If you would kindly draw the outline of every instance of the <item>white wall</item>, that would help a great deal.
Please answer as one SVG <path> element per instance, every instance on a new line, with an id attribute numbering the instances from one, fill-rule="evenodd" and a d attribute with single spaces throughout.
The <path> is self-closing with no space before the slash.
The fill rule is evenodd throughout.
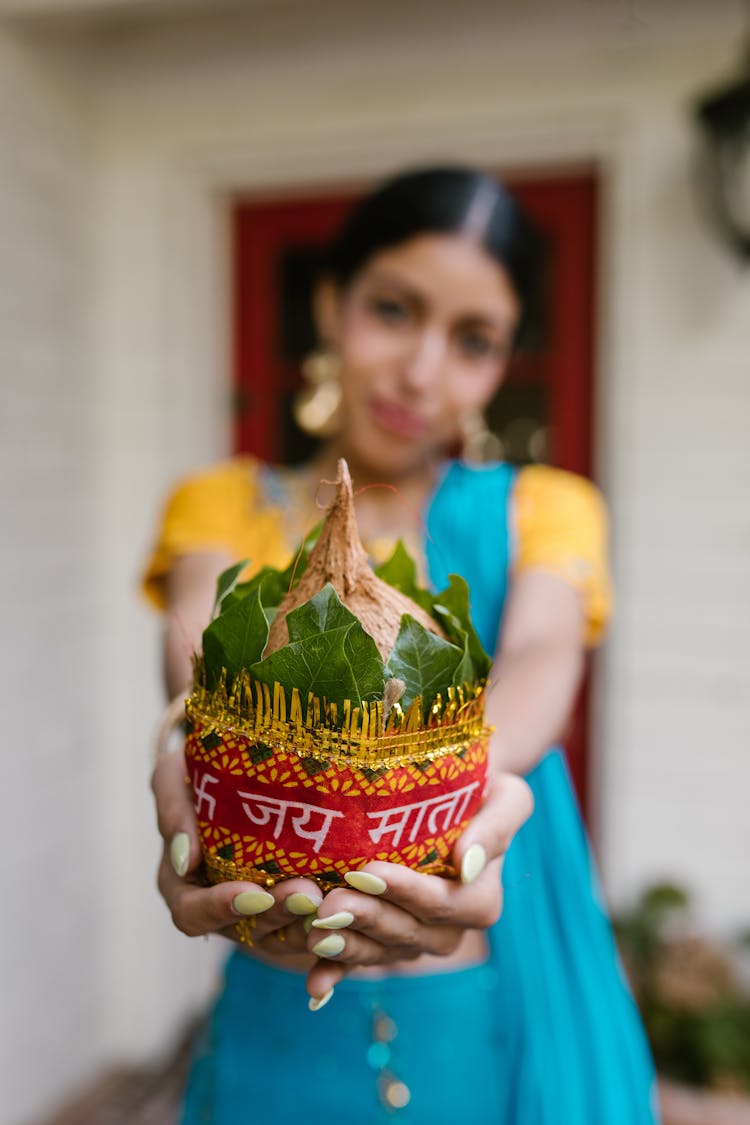
<path id="1" fill-rule="evenodd" d="M 750 786 L 750 759 L 744 751 L 750 711 L 750 591 L 748 580 L 750 449 L 746 433 L 750 412 L 750 275 L 718 247 L 703 227 L 686 179 L 694 154 L 684 120 L 685 94 L 695 89 L 696 78 L 685 73 L 672 98 L 644 111 L 631 152 L 636 168 L 621 230 L 633 239 L 626 255 L 630 278 L 615 328 L 627 365 L 618 365 L 612 393 L 609 436 L 614 445 L 601 444 L 602 463 L 612 491 L 617 539 L 615 557 L 620 593 L 620 614 L 610 651 L 603 729 L 604 748 L 602 829 L 607 886 L 616 899 L 628 894 L 650 877 L 672 877 L 694 890 L 705 922 L 722 931 L 746 926 L 750 912 L 745 860 L 750 842 L 746 795 Z M 703 74 L 696 56 L 695 76 Z"/>
<path id="2" fill-rule="evenodd" d="M 156 622 L 139 604 L 135 576 L 143 557 L 149 504 L 164 479 L 164 446 L 184 464 L 215 455 L 221 443 L 204 430 L 200 395 L 185 401 L 162 360 L 149 364 L 170 303 L 158 208 L 152 184 L 104 159 L 92 126 L 88 94 L 45 54 L 24 47 L 0 29 L 0 455 L 2 669 L 4 902 L 0 938 L 0 1124 L 36 1122 L 104 1067 L 128 1054 L 151 1061 L 172 1047 L 175 1035 L 214 983 L 221 946 L 190 942 L 174 932 L 154 886 L 158 847 L 148 789 L 153 728 L 160 706 Z M 130 281 L 142 270 L 163 279 L 157 303 Z M 125 202 L 154 219 L 121 229 L 113 221 Z M 211 396 L 214 347 L 202 370 L 207 397 Z M 200 265 L 210 304 L 214 287 L 203 255 Z M 192 446 L 188 416 L 206 443 Z M 113 353 L 101 364 L 99 350 L 105 337 Z M 123 268 L 117 278 L 108 276 L 111 257 Z M 178 321 L 189 319 L 190 310 L 173 309 Z M 189 345 L 194 362 L 200 363 L 193 338 Z"/>
<path id="3" fill-rule="evenodd" d="M 85 228 L 91 160 L 81 107 L 28 56 L 0 33 L 0 508 L 2 512 L 2 675 L 3 755 L 2 778 L 3 914 L 0 934 L 0 1120 L 12 1122 L 28 1118 L 38 1106 L 100 1062 L 102 1025 L 100 990 L 106 948 L 101 896 L 107 878 L 102 859 L 101 797 L 105 782 L 100 747 L 102 730 L 97 702 L 101 648 L 98 620 L 96 514 L 93 484 L 98 472 L 85 316 L 90 290 L 90 260 Z"/>
<path id="4" fill-rule="evenodd" d="M 111 717 L 104 749 L 106 787 L 101 795 L 108 826 L 109 879 L 101 894 L 107 945 L 107 975 L 103 982 L 108 1050 L 115 1056 L 150 1058 L 169 1048 L 186 1015 L 196 1008 L 214 985 L 218 960 L 226 944 L 189 941 L 174 930 L 154 884 L 159 848 L 148 782 L 156 721 L 163 706 L 159 653 L 159 620 L 143 603 L 138 587 L 161 496 L 173 475 L 219 456 L 226 445 L 222 388 L 222 344 L 203 324 L 221 321 L 223 281 L 211 267 L 217 241 L 212 202 L 198 201 L 195 218 L 178 190 L 171 192 L 130 154 L 123 160 L 105 143 L 99 152 L 94 232 L 97 291 L 92 301 L 99 437 L 101 565 L 110 592 L 103 615 L 108 642 L 108 677 L 100 686 L 103 709 Z M 169 229 L 177 222 L 188 237 L 184 247 L 172 247 Z M 191 301 L 185 306 L 175 278 L 191 277 Z"/>
<path id="5" fill-rule="evenodd" d="M 71 972 L 65 988 L 84 996 L 90 1019 L 77 1030 L 99 1035 L 101 1051 L 139 1056 L 161 1047 L 213 980 L 218 948 L 174 934 L 150 882 L 157 851 L 146 781 L 150 735 L 158 709 L 157 624 L 138 602 L 134 586 L 164 488 L 174 475 L 227 449 L 228 285 L 226 202 L 231 192 L 368 179 L 406 162 L 452 156 L 508 167 L 595 161 L 604 183 L 597 425 L 598 475 L 612 503 L 619 615 L 598 673 L 596 833 L 608 892 L 619 903 L 650 877 L 669 875 L 692 885 L 708 923 L 720 929 L 749 920 L 743 886 L 750 759 L 743 749 L 749 719 L 750 605 L 746 580 L 748 446 L 742 427 L 750 412 L 747 366 L 750 280 L 717 246 L 696 211 L 691 185 L 690 97 L 734 61 L 739 14 L 731 4 L 671 6 L 671 19 L 630 19 L 621 5 L 578 3 L 576 20 L 549 4 L 545 21 L 524 18 L 522 5 L 477 5 L 477 18 L 438 0 L 429 9 L 384 2 L 378 5 L 275 5 L 245 21 L 124 30 L 55 47 L 88 92 L 94 148 L 84 164 L 66 161 L 82 147 L 72 121 L 41 124 L 34 168 L 17 160 L 9 192 L 19 208 L 51 181 L 62 144 L 66 191 L 32 244 L 75 307 L 71 316 L 45 312 L 43 341 L 53 354 L 39 355 L 38 306 L 0 344 L 20 339 L 13 371 L 38 370 L 47 423 L 30 402 L 34 380 L 15 376 L 12 466 L 47 458 L 66 497 L 52 510 L 80 533 L 62 540 L 71 617 L 79 603 L 93 639 L 81 662 L 103 655 L 107 674 L 96 679 L 101 724 L 74 742 L 83 697 L 56 687 L 74 676 L 64 649 L 52 651 L 61 672 L 49 694 L 66 723 L 44 719 L 48 746 L 65 739 L 58 760 L 98 803 L 103 845 L 97 877 L 63 888 L 77 910 L 54 911 L 54 931 L 67 924 L 103 939 L 88 961 L 100 970 L 98 997 Z M 90 804 L 54 808 L 49 790 L 41 846 L 77 850 L 96 827 Z M 88 198 L 93 251 L 91 291 L 65 247 L 79 234 Z M 46 538 L 37 523 L 20 531 L 18 590 Z M 45 883 L 43 863 L 35 852 L 32 883 L 15 876 L 25 917 Z M 33 962 L 21 943 L 44 943 L 23 918 L 14 938 L 25 974 Z M 30 609 L 20 594 L 10 604 L 22 650 Z M 93 367 L 81 363 L 83 311 L 89 313 Z M 46 594 L 23 667 L 45 629 L 52 598 Z M 99 1054 L 92 1042 L 81 1044 L 74 1068 L 79 1075 Z M 9 217 L 0 185 L 0 221 L 16 235 L 33 225 Z M 24 443 L 22 423 L 32 410 L 43 446 Z M 24 95 L 41 82 L 4 65 Z M 21 524 L 25 511 L 7 473 L 2 482 Z M 1 134 L 17 137 L 17 124 L 0 103 Z M 24 793 L 40 789 L 38 771 L 18 776 Z M 44 480 L 35 503 L 54 505 L 53 484 Z M 79 965 L 83 953 L 66 930 L 70 965 Z M 94 767 L 93 780 L 80 782 L 83 757 Z M 87 629 L 75 624 L 75 646 L 86 646 Z M 22 290 L 39 301 L 36 277 Z"/>

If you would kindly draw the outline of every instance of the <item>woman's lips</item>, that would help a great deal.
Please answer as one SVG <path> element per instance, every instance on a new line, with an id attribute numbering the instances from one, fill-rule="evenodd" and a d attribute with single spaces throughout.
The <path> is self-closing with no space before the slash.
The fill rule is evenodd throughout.
<path id="1" fill-rule="evenodd" d="M 380 427 L 400 437 L 416 439 L 423 436 L 428 428 L 427 420 L 420 415 L 393 402 L 373 396 L 369 401 L 370 410 L 375 421 Z"/>

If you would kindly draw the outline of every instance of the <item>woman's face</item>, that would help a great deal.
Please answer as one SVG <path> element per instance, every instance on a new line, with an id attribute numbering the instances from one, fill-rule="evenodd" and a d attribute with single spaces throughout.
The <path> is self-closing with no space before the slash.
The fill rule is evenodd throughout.
<path id="1" fill-rule="evenodd" d="M 387 476 L 419 471 L 461 440 L 461 418 L 486 406 L 498 388 L 509 357 L 520 312 L 520 304 L 508 275 L 477 243 L 462 235 L 423 235 L 378 253 L 366 264 L 343 294 L 330 300 L 326 335 L 338 352 L 342 365 L 343 445 L 350 458 L 362 468 Z"/>

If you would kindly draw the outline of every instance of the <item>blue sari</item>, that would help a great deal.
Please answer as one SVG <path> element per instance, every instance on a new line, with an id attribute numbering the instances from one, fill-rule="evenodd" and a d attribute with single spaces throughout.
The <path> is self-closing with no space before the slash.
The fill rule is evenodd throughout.
<path id="1" fill-rule="evenodd" d="M 656 1125 L 654 1072 L 639 1018 L 622 973 L 563 756 L 552 749 L 527 777 L 535 798 L 535 812 L 514 839 L 504 863 L 504 914 L 490 932 L 490 959 L 485 965 L 424 976 L 342 981 L 331 1004 L 317 1013 L 308 1013 L 301 977 L 261 965 L 239 950 L 229 958 L 224 990 L 196 1046 L 182 1125 L 286 1125 L 297 1117 L 342 1112 L 357 1125 L 450 1125 L 465 1118 L 475 1125 Z M 427 511 L 426 555 L 432 584 L 439 589 L 452 571 L 464 575 L 471 589 L 473 620 L 487 650 L 494 648 L 503 609 L 512 552 L 510 507 L 514 470 L 504 464 L 476 470 L 453 462 L 443 477 Z"/>

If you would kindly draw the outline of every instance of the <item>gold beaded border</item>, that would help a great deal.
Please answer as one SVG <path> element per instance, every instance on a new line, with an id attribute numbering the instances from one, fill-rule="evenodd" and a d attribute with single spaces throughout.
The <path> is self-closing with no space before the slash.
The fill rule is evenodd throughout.
<path id="1" fill-rule="evenodd" d="M 241 865 L 212 854 L 203 856 L 209 880 L 214 884 L 231 881 L 248 881 L 271 889 L 279 883 L 292 878 L 304 878 L 315 882 L 325 893 L 338 887 L 346 887 L 345 881 L 326 879 L 315 873 L 306 873 L 302 875 L 285 872 L 273 874 L 251 865 Z M 456 867 L 442 861 L 436 861 L 412 869 L 421 873 L 452 878 L 457 876 Z"/>

